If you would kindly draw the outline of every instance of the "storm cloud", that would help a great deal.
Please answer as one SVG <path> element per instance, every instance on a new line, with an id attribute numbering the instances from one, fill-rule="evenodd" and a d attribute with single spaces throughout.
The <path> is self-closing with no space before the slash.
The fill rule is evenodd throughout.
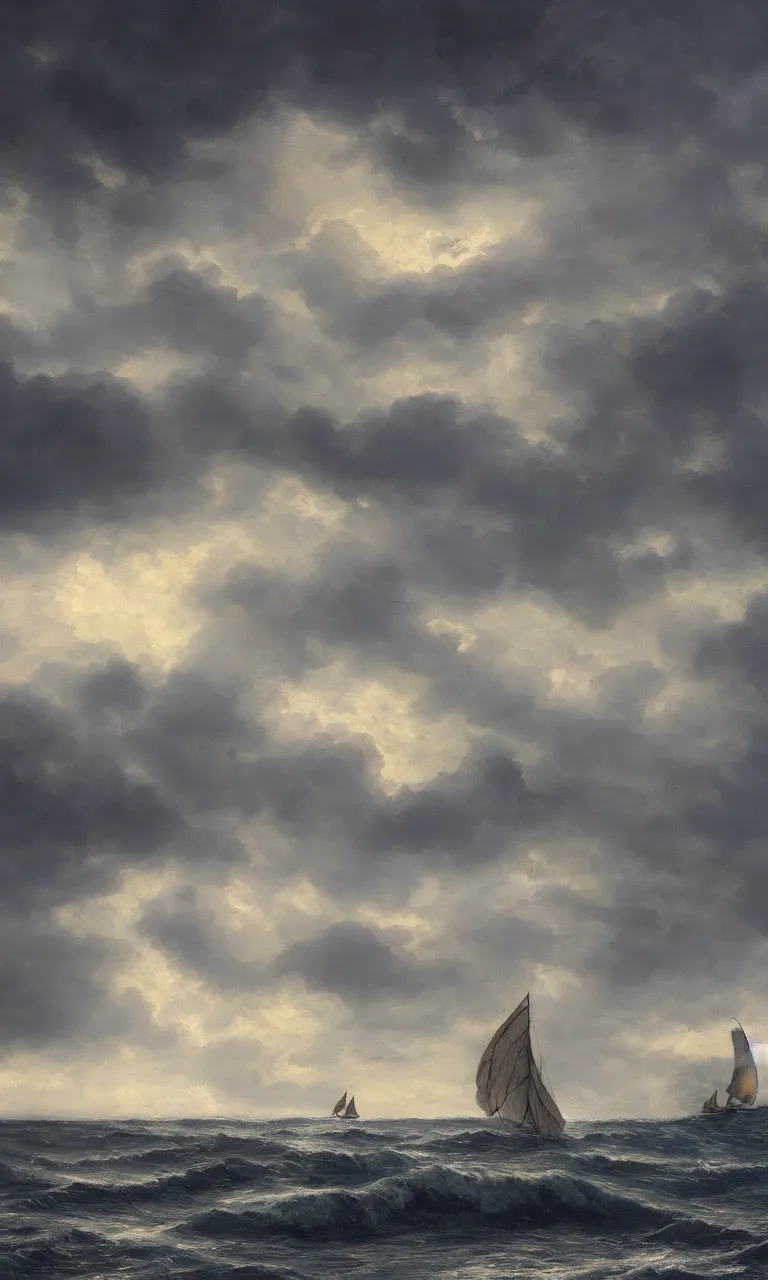
<path id="1" fill-rule="evenodd" d="M 723 1078 L 732 1012 L 764 1042 L 761 974 L 765 960 L 768 726 L 767 261 L 764 209 L 768 16 L 756 0 L 610 6 L 590 0 L 352 4 L 347 0 L 109 5 L 100 0 L 0 4 L 3 315 L 0 319 L 0 791 L 0 1078 L 9 1111 L 22 1114 L 55 1070 L 61 1113 L 149 1113 L 172 1075 L 180 1111 L 327 1111 L 338 1065 L 367 1084 L 366 1114 L 471 1110 L 476 1058 L 493 1027 L 528 989 L 554 1088 L 566 1115 L 685 1113 Z M 84 1100 L 79 1076 L 96 1061 L 101 1084 Z"/>

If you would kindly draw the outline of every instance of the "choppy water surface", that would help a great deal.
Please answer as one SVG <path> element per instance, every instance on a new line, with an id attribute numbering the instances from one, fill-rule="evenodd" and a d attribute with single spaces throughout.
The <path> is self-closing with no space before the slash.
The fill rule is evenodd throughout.
<path id="1" fill-rule="evenodd" d="M 319 1280 L 324 1277 L 495 1280 L 556 1276 L 558 1280 L 657 1280 L 691 1280 L 695 1277 L 768 1277 L 768 1108 L 750 1115 L 653 1122 L 574 1123 L 561 1140 L 541 1140 L 484 1120 L 339 1122 L 299 1120 L 263 1122 L 0 1123 L 0 1277 L 175 1278 L 179 1280 Z"/>

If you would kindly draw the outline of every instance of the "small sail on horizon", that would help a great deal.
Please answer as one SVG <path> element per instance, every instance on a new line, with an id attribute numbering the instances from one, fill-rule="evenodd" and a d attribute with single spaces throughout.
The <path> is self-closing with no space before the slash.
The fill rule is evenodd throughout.
<path id="1" fill-rule="evenodd" d="M 705 1102 L 702 1107 L 702 1112 L 708 1114 L 730 1110 L 753 1107 L 756 1100 L 758 1089 L 758 1078 L 756 1066 L 748 1039 L 740 1023 L 731 1032 L 734 1057 L 734 1065 L 731 1080 L 726 1090 L 728 1100 L 725 1106 L 719 1106 L 717 1099 L 717 1089 Z"/>
<path id="2" fill-rule="evenodd" d="M 553 1097 L 544 1084 L 532 1051 L 530 1021 L 530 998 L 527 994 L 515 1010 L 497 1030 L 482 1055 L 477 1072 L 477 1105 L 490 1117 L 496 1116 L 519 1125 L 532 1128 L 537 1134 L 560 1135 L 565 1127 L 565 1121 Z"/>
<path id="3" fill-rule="evenodd" d="M 335 1117 L 339 1116 L 345 1109 L 347 1102 L 347 1093 L 346 1090 L 342 1096 L 337 1102 L 333 1108 L 331 1115 Z"/>
<path id="4" fill-rule="evenodd" d="M 359 1115 L 356 1109 L 354 1096 L 353 1094 L 344 1112 L 344 1119 L 358 1119 Z"/>

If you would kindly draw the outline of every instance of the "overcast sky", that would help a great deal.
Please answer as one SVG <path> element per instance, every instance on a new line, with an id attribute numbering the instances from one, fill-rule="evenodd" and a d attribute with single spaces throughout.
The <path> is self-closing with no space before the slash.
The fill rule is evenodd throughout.
<path id="1" fill-rule="evenodd" d="M 758 1045 L 768 1040 L 768 185 L 768 8 L 763 0 L 197 0 L 0 0 L 0 234 L 3 243 L 0 330 L 0 1108 L 5 1115 L 325 1115 L 343 1089 L 355 1091 L 362 1116 L 474 1114 L 474 1070 L 489 1035 L 527 991 L 554 1094 L 567 1118 L 686 1113 L 730 1078 L 730 1019 L 737 1016 Z"/>

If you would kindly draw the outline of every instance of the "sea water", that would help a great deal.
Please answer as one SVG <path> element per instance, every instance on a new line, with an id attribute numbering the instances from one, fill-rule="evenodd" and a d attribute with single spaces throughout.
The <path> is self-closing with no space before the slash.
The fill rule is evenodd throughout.
<path id="1" fill-rule="evenodd" d="M 750 1114 L 654 1121 L 571 1123 L 562 1139 L 539 1139 L 496 1122 L 474 1119 L 337 1122 L 325 1120 L 111 1122 L 0 1122 L 0 1277 L 148 1278 L 186 1280 L 319 1280 L 327 1277 L 494 1280 L 548 1277 L 563 1280 L 691 1280 L 695 1277 L 768 1277 L 768 1108 Z"/>

